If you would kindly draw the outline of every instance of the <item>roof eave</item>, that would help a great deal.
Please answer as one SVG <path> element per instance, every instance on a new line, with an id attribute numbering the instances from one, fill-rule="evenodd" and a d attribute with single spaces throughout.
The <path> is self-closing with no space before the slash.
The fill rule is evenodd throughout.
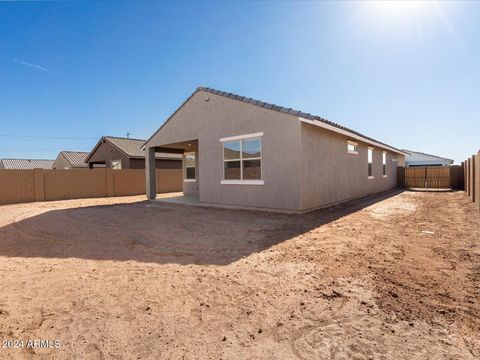
<path id="1" fill-rule="evenodd" d="M 402 155 L 406 156 L 409 154 L 405 152 L 391 146 L 365 137 L 354 133 L 344 129 L 341 129 L 335 126 L 330 125 L 321 121 L 315 120 L 310 120 L 302 117 L 298 117 L 299 121 L 305 123 L 320 127 L 333 132 L 347 136 L 352 139 L 358 140 L 377 147 L 383 148 Z"/>

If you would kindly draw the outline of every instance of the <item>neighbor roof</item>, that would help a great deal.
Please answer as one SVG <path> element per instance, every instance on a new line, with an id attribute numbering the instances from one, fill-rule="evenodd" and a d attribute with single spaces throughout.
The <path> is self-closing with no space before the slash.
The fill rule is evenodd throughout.
<path id="1" fill-rule="evenodd" d="M 273 104 L 250 98 L 206 87 L 201 86 L 196 89 L 164 123 L 145 143 L 144 145 L 150 141 L 173 116 L 198 92 L 202 91 L 225 97 L 268 109 L 296 116 L 313 124 L 317 121 L 328 126 L 327 128 L 333 131 L 339 130 L 343 133 L 355 135 L 355 138 L 381 145 L 396 152 L 406 155 L 403 151 L 394 147 L 364 135 L 358 132 L 336 123 L 325 119 L 319 116 L 297 110 L 291 108 L 287 108 Z"/>
<path id="2" fill-rule="evenodd" d="M 434 155 L 428 154 L 426 153 L 413 151 L 404 149 L 403 152 L 404 150 L 407 154 L 405 161 L 411 164 L 418 163 L 431 163 L 440 162 L 453 164 L 454 160 Z"/>
<path id="3" fill-rule="evenodd" d="M 142 149 L 143 144 L 145 143 L 145 139 L 137 139 L 125 138 L 109 136 L 103 136 L 99 141 L 94 148 L 88 155 L 85 160 L 87 163 L 91 157 L 98 147 L 104 140 L 110 143 L 130 158 L 145 158 L 145 153 Z M 165 159 L 178 160 L 182 158 L 182 154 L 160 153 L 156 153 L 156 159 Z"/>
<path id="4" fill-rule="evenodd" d="M 7 169 L 51 169 L 55 160 L 35 159 L 0 159 L 1 165 L 0 168 Z"/>
<path id="5" fill-rule="evenodd" d="M 87 152 L 67 151 L 61 151 L 60 154 L 64 156 L 66 160 L 70 163 L 72 167 L 88 167 L 88 166 L 85 162 L 86 159 L 89 153 Z"/>

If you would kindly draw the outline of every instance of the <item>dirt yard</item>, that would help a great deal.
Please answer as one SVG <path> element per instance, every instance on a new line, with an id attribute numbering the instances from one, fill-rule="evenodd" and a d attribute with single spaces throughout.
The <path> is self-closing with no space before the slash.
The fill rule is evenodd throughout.
<path id="1" fill-rule="evenodd" d="M 433 193 L 406 192 L 391 194 L 301 216 L 143 202 L 143 197 L 80 200 L 0 206 L 0 340 L 25 340 L 23 349 L 0 348 L 0 359 L 364 359 L 472 359 L 480 357 L 480 214 L 462 193 Z M 29 339 L 61 340 L 60 348 L 25 348 Z"/>

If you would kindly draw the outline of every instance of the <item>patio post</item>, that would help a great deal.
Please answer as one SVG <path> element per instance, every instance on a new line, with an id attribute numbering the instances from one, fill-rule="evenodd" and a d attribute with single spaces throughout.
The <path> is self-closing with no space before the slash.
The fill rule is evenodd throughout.
<path id="1" fill-rule="evenodd" d="M 147 147 L 146 150 L 145 166 L 146 174 L 146 193 L 147 199 L 152 200 L 156 198 L 156 177 L 155 154 L 155 147 Z"/>

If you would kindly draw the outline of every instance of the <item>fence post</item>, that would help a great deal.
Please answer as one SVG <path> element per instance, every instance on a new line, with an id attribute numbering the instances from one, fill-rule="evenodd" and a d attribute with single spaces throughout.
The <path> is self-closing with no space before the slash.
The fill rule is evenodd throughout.
<path id="1" fill-rule="evenodd" d="M 474 188 L 474 200 L 477 204 L 480 210 L 480 150 L 479 152 L 475 157 L 475 161 Z"/>
<path id="2" fill-rule="evenodd" d="M 401 166 L 397 166 L 397 187 L 402 188 L 406 187 L 405 186 L 405 167 Z"/>
<path id="3" fill-rule="evenodd" d="M 465 161 L 466 167 L 466 174 L 465 178 L 466 190 L 467 196 L 470 196 L 470 163 L 470 159 L 468 159 Z"/>
<path id="4" fill-rule="evenodd" d="M 476 170 L 475 169 L 475 159 L 476 157 L 477 156 L 473 155 L 470 160 L 470 180 L 469 178 L 470 186 L 470 197 L 472 202 L 476 201 L 475 200 L 475 174 Z"/>
<path id="5" fill-rule="evenodd" d="M 44 174 L 44 170 L 42 169 L 34 169 L 33 171 L 34 183 L 34 200 L 37 201 L 45 201 L 45 191 Z"/>

